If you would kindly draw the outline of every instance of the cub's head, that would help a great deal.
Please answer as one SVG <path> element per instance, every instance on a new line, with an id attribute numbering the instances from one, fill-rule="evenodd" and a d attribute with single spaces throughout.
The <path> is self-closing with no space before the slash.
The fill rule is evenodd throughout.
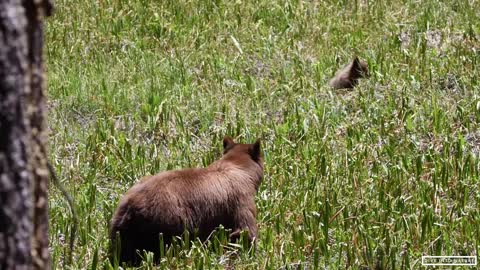
<path id="1" fill-rule="evenodd" d="M 351 64 L 348 66 L 350 66 L 349 71 L 349 75 L 351 79 L 355 79 L 366 78 L 370 76 L 369 72 L 368 65 L 365 61 L 361 60 L 357 57 L 355 57 Z"/>
<path id="2" fill-rule="evenodd" d="M 225 136 L 223 140 L 223 149 L 224 147 L 223 156 L 222 160 L 227 160 L 232 161 L 240 165 L 249 165 L 258 164 L 263 171 L 263 155 L 261 150 L 260 139 L 257 139 L 255 143 L 251 144 L 243 144 L 235 143 L 229 136 Z"/>

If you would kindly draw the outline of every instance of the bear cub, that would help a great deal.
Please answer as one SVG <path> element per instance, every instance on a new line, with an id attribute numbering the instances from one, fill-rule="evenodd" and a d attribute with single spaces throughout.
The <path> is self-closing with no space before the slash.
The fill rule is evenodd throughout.
<path id="1" fill-rule="evenodd" d="M 254 241 L 257 235 L 255 196 L 263 177 L 263 158 L 260 147 L 260 139 L 253 144 L 237 144 L 227 135 L 223 140 L 223 157 L 204 168 L 196 168 L 168 171 L 156 175 L 143 177 L 140 181 L 131 187 L 121 199 L 111 221 L 110 227 L 111 249 L 111 261 L 116 256 L 120 263 L 137 264 L 141 261 L 137 250 L 144 250 L 153 252 L 157 260 L 159 256 L 159 236 L 162 232 L 165 245 L 171 243 L 172 237 L 179 236 L 185 231 L 197 235 L 203 242 L 220 225 L 232 230 L 230 237 L 231 241 L 237 239 L 243 230 L 247 231 L 249 240 Z"/>
<path id="2" fill-rule="evenodd" d="M 362 78 L 369 77 L 369 72 L 368 65 L 365 61 L 361 60 L 356 56 L 353 61 L 344 67 L 336 73 L 335 77 L 330 80 L 329 85 L 331 87 L 334 89 L 349 89 L 354 88 L 358 84 L 358 80 Z"/>

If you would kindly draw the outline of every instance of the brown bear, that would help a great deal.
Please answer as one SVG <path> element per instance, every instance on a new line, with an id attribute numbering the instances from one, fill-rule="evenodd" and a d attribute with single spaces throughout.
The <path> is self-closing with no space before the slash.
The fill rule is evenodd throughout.
<path id="1" fill-rule="evenodd" d="M 330 80 L 329 84 L 331 88 L 338 89 L 353 88 L 357 85 L 360 78 L 368 77 L 369 75 L 368 64 L 364 61 L 361 60 L 356 56 L 353 61 L 344 67 L 336 73 L 335 77 Z"/>
<path id="2" fill-rule="evenodd" d="M 163 234 L 164 244 L 170 244 L 173 236 L 179 236 L 185 231 L 198 236 L 200 240 L 205 241 L 214 229 L 221 225 L 233 232 L 229 235 L 232 241 L 238 238 L 242 230 L 247 231 L 249 240 L 254 241 L 257 234 L 255 196 L 263 177 L 263 158 L 260 147 L 260 139 L 253 144 L 237 144 L 227 135 L 223 140 L 224 153 L 222 158 L 214 162 L 207 167 L 168 171 L 156 175 L 143 177 L 138 183 L 131 187 L 121 199 L 112 219 L 110 228 L 112 248 L 111 253 L 112 262 L 116 255 L 119 263 L 137 264 L 141 261 L 137 251 L 145 250 L 153 252 L 157 260 L 159 255 L 159 234 Z M 116 243 L 119 238 L 121 243 Z"/>

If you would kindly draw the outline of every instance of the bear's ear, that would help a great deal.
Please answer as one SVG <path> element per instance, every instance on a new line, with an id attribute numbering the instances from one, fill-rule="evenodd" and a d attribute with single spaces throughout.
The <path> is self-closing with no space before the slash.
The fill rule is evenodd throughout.
<path id="1" fill-rule="evenodd" d="M 235 144 L 235 143 L 231 137 L 227 136 L 225 136 L 223 140 L 223 145 L 224 151 L 225 151 L 234 146 Z"/>
<path id="2" fill-rule="evenodd" d="M 350 76 L 354 78 L 358 78 L 367 77 L 369 76 L 368 71 L 368 65 L 367 65 L 363 62 L 356 56 L 353 60 L 350 70 Z"/>
<path id="3" fill-rule="evenodd" d="M 252 146 L 251 151 L 250 149 L 250 154 L 253 160 L 258 161 L 260 159 L 261 155 L 261 146 L 260 139 L 257 139 L 255 143 Z"/>
<path id="4" fill-rule="evenodd" d="M 359 59 L 357 56 L 353 59 L 350 71 L 351 74 L 360 74 L 360 73 L 362 69 L 361 64 Z"/>
<path id="5" fill-rule="evenodd" d="M 355 56 L 353 60 L 353 64 L 357 66 L 358 67 L 360 67 L 360 61 L 358 57 L 359 56 Z"/>

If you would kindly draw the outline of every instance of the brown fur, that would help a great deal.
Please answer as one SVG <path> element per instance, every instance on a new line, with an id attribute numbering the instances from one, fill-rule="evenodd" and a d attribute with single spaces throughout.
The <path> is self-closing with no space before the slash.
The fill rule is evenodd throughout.
<path id="1" fill-rule="evenodd" d="M 357 85 L 360 78 L 368 77 L 369 75 L 368 65 L 365 61 L 361 60 L 356 56 L 353 61 L 344 67 L 336 73 L 335 77 L 330 80 L 329 84 L 331 88 L 338 89 L 353 88 Z"/>
<path id="2" fill-rule="evenodd" d="M 254 240 L 257 234 L 256 213 L 254 198 L 263 177 L 263 158 L 261 154 L 259 139 L 255 144 L 236 144 L 230 137 L 225 137 L 223 141 L 224 151 L 223 157 L 205 168 L 198 168 L 168 171 L 152 176 L 145 177 L 131 188 L 121 199 L 111 222 L 111 234 L 112 248 L 116 245 L 116 233 L 120 234 L 120 244 L 119 261 L 136 264 L 140 260 L 135 250 L 143 250 L 152 251 L 158 259 L 159 247 L 159 235 L 161 232 L 167 245 L 173 236 L 179 236 L 186 230 L 192 234 L 196 233 L 201 240 L 206 240 L 213 230 L 221 224 L 227 229 L 233 230 L 230 237 L 236 239 L 242 230 L 246 230 L 250 240 Z"/>

